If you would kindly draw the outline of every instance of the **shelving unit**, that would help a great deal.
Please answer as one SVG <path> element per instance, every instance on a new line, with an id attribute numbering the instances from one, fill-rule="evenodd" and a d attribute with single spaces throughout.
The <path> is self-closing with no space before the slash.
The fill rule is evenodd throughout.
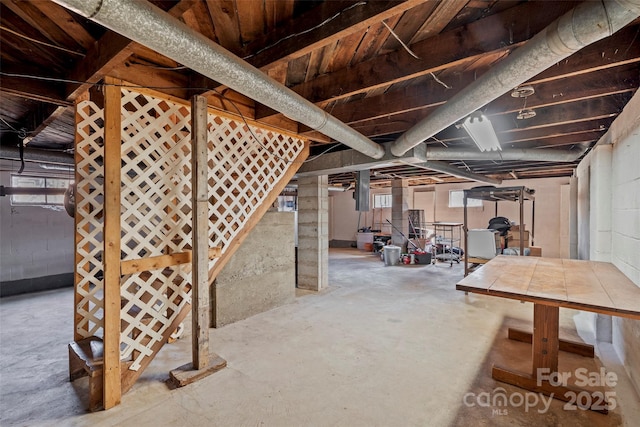
<path id="1" fill-rule="evenodd" d="M 460 260 L 460 255 L 455 252 L 453 248 L 460 245 L 461 237 L 462 234 L 461 229 L 463 225 L 462 223 L 438 222 L 434 222 L 432 225 L 434 229 L 435 236 L 435 243 L 443 246 L 443 253 L 438 254 L 436 249 L 435 259 L 438 261 L 449 262 L 451 267 L 454 261 L 459 264 Z"/>
<path id="2" fill-rule="evenodd" d="M 463 198 L 464 214 L 464 224 L 463 228 L 464 234 L 464 251 L 465 277 L 469 274 L 468 240 L 467 242 L 468 226 L 467 199 L 478 199 L 486 201 L 491 201 L 495 203 L 495 217 L 498 217 L 498 202 L 504 201 L 515 202 L 519 203 L 520 244 L 519 253 L 520 257 L 524 255 L 524 201 L 529 199 L 532 203 L 531 245 L 534 246 L 535 216 L 535 200 L 534 196 L 535 190 L 522 186 L 504 187 L 500 188 L 488 186 L 490 187 L 480 187 L 464 190 Z M 474 259 L 473 264 L 482 264 L 483 260 Z"/>

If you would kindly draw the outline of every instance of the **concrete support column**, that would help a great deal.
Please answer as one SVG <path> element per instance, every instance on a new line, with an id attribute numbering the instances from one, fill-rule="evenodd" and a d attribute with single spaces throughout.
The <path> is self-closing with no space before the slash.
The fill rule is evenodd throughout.
<path id="1" fill-rule="evenodd" d="M 306 177 L 298 179 L 298 288 L 318 291 L 328 285 L 328 175 L 314 177 Z"/>
<path id="2" fill-rule="evenodd" d="M 408 203 L 409 193 L 408 180 L 404 179 L 394 179 L 392 182 L 392 223 L 394 227 L 392 231 L 392 244 L 403 247 L 405 243 L 405 239 L 396 229 L 400 230 L 407 235 L 409 226 L 408 215 L 409 208 Z"/>

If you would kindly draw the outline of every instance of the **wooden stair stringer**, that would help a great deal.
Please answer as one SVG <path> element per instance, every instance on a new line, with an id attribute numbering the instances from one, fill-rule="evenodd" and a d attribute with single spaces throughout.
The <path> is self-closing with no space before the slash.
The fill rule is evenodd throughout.
<path id="1" fill-rule="evenodd" d="M 212 285 L 216 277 L 239 248 L 251 231 L 257 224 L 271 207 L 277 198 L 300 168 L 309 155 L 309 144 L 305 142 L 305 147 L 293 161 L 292 164 L 275 185 L 271 192 L 267 195 L 264 201 L 255 211 L 248 222 L 244 225 L 242 229 L 222 252 L 221 256 L 217 260 L 215 264 L 209 272 L 209 285 Z"/>
<path id="2" fill-rule="evenodd" d="M 309 154 L 309 144 L 305 142 L 305 147 L 294 160 L 291 165 L 274 186 L 261 205 L 257 207 L 250 219 L 224 250 L 209 273 L 209 284 L 211 285 L 217 276 L 239 248 L 251 231 L 265 214 L 296 173 L 308 156 Z M 121 389 L 123 394 L 129 391 L 161 349 L 167 342 L 180 323 L 183 322 L 191 310 L 191 304 L 186 304 L 182 310 L 163 334 L 162 340 L 158 341 L 151 347 L 152 355 L 144 358 L 140 363 L 140 368 L 136 371 L 127 369 L 122 372 L 121 377 Z"/>

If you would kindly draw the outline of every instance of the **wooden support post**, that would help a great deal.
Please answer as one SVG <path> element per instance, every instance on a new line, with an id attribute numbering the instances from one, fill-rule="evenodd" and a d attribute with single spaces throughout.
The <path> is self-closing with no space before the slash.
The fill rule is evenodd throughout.
<path id="1" fill-rule="evenodd" d="M 226 367 L 226 361 L 217 355 L 209 352 L 209 341 L 208 337 L 210 321 L 209 310 L 209 259 L 210 255 L 208 222 L 209 218 L 208 207 L 209 203 L 208 194 L 208 119 L 207 98 L 200 96 L 194 96 L 191 103 L 192 125 L 192 223 L 192 327 L 192 364 L 187 364 L 175 369 L 170 372 L 170 384 L 174 387 L 182 387 L 199 380 Z"/>
<path id="2" fill-rule="evenodd" d="M 104 92 L 105 97 L 104 120 L 104 247 L 103 257 L 104 277 L 104 345 L 103 398 L 104 408 L 108 409 L 119 404 L 121 399 L 120 346 L 120 322 L 121 298 L 120 294 L 121 228 L 120 220 L 121 212 L 121 88 L 115 85 L 120 81 L 106 77 Z"/>
<path id="3" fill-rule="evenodd" d="M 193 220 L 192 235 L 193 246 L 192 265 L 192 348 L 193 368 L 197 370 L 204 369 L 209 363 L 209 290 L 208 270 L 209 258 L 209 231 L 208 224 L 209 220 L 208 207 L 208 170 L 207 99 L 202 96 L 194 96 L 191 101 L 192 129 L 192 213 Z"/>

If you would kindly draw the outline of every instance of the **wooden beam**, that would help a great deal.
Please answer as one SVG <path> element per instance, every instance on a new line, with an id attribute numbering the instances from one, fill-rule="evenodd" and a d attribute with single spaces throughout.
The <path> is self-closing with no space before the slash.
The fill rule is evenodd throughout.
<path id="1" fill-rule="evenodd" d="M 322 76 L 293 87 L 294 91 L 312 102 L 318 102 L 349 97 L 355 94 L 407 80 L 472 60 L 490 52 L 507 51 L 528 39 L 546 27 L 548 23 L 577 4 L 573 2 L 555 3 L 542 9 L 538 5 L 529 2 L 474 22 L 466 26 L 449 31 L 410 46 L 411 50 L 421 59 L 415 58 L 403 49 L 398 50 Z"/>
<path id="2" fill-rule="evenodd" d="M 182 264 L 187 264 L 192 262 L 192 251 L 188 250 L 184 251 L 165 255 L 156 256 L 133 260 L 126 260 L 121 262 L 121 274 L 124 275 L 133 274 L 138 272 L 155 270 Z M 221 249 L 218 247 L 208 248 L 208 256 L 210 260 L 220 256 Z"/>
<path id="3" fill-rule="evenodd" d="M 430 37 L 435 36 L 441 32 L 458 14 L 467 4 L 469 0 L 450 0 L 440 2 L 436 8 L 428 17 L 409 42 L 409 45 Z"/>
<path id="4" fill-rule="evenodd" d="M 30 74 L 29 72 L 25 73 L 24 70 L 8 69 L 3 65 L 3 74 L 0 80 L 0 93 L 14 96 L 30 100 L 47 103 L 59 106 L 71 107 L 73 103 L 65 100 L 64 92 L 64 88 L 62 84 L 35 79 L 20 77 L 17 75 Z"/>
<path id="5" fill-rule="evenodd" d="M 191 101 L 192 133 L 191 143 L 192 194 L 193 219 L 192 230 L 193 254 L 192 261 L 192 355 L 193 369 L 198 370 L 206 368 L 209 362 L 209 342 L 208 333 L 210 325 L 209 306 L 209 258 L 208 254 L 209 238 L 209 206 L 208 183 L 208 114 L 206 97 L 200 96 L 194 96 Z"/>
<path id="6" fill-rule="evenodd" d="M 121 231 L 120 217 L 121 207 L 121 91 L 119 87 L 109 85 L 121 84 L 119 80 L 106 77 L 104 82 L 108 84 L 104 89 L 105 102 L 104 115 L 104 243 L 103 255 L 104 285 L 104 314 L 103 318 L 104 326 L 104 367 L 103 378 L 104 382 L 103 395 L 104 408 L 108 409 L 119 404 L 121 399 L 120 354 L 120 323 L 121 297 L 120 293 Z"/>
<path id="7" fill-rule="evenodd" d="M 101 80 L 115 68 L 123 63 L 133 52 L 136 44 L 127 38 L 112 31 L 107 31 L 100 39 L 94 43 L 85 56 L 75 67 L 69 74 L 69 79 L 86 82 L 82 84 L 69 84 L 67 88 L 66 100 L 72 100 Z M 195 4 L 195 0 L 181 0 L 172 7 L 168 13 L 175 17 L 179 17 L 187 10 Z M 130 76 L 123 76 L 125 80 L 131 81 Z M 138 71 L 132 70 L 132 75 Z"/>

